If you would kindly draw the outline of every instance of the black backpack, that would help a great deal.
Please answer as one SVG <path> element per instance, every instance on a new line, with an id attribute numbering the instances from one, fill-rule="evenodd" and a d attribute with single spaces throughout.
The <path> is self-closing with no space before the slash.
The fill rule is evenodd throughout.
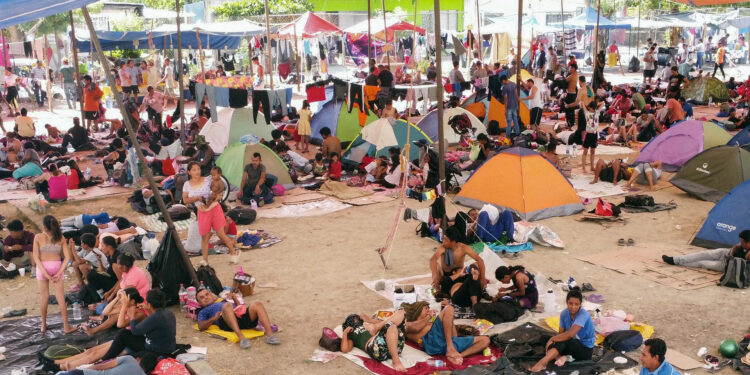
<path id="1" fill-rule="evenodd" d="M 175 204 L 167 209 L 167 211 L 173 221 L 180 221 L 190 219 L 192 212 L 187 206 L 179 204 Z M 160 215 L 160 221 L 164 221 L 163 215 Z"/>
<path id="2" fill-rule="evenodd" d="M 238 225 L 248 225 L 255 221 L 257 215 L 256 211 L 248 207 L 237 206 L 228 211 L 226 215 L 234 221 Z"/>
<path id="3" fill-rule="evenodd" d="M 733 257 L 728 260 L 724 273 L 721 278 L 718 285 L 720 286 L 724 286 L 744 289 L 750 287 L 750 270 L 745 259 Z"/>
<path id="4" fill-rule="evenodd" d="M 628 206 L 640 207 L 653 206 L 655 205 L 654 199 L 652 196 L 644 194 L 636 194 L 638 195 L 625 196 L 625 205 Z"/>
<path id="5" fill-rule="evenodd" d="M 605 338 L 603 343 L 605 347 L 608 347 L 617 352 L 628 352 L 639 348 L 643 342 L 643 338 L 640 332 L 632 330 L 623 330 L 617 331 L 611 333 Z"/>
<path id="6" fill-rule="evenodd" d="M 216 275 L 215 270 L 209 265 L 203 265 L 198 267 L 196 274 L 198 278 L 203 284 L 207 288 L 214 294 L 218 295 L 223 291 L 223 287 L 220 281 Z"/>
<path id="7" fill-rule="evenodd" d="M 501 301 L 489 303 L 477 303 L 474 307 L 475 316 L 479 319 L 485 319 L 495 324 L 515 321 L 524 314 L 523 308 L 514 300 L 508 300 L 506 301 Z"/>

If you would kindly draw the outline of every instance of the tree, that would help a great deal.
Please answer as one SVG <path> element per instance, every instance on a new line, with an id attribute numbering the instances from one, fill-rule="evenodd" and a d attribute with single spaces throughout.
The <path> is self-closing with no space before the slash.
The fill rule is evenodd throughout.
<path id="1" fill-rule="evenodd" d="M 251 16 L 262 15 L 265 13 L 265 4 L 264 0 L 240 0 L 232 2 L 226 2 L 217 7 L 213 8 L 213 12 L 217 19 L 224 21 L 231 20 L 237 20 Z M 276 0 L 268 2 L 270 7 L 269 12 L 275 14 L 302 13 L 313 10 L 313 5 L 307 0 Z"/>
<path id="2" fill-rule="evenodd" d="M 142 3 L 151 8 L 161 9 L 165 9 L 174 10 L 175 8 L 175 0 L 142 0 Z M 181 8 L 184 7 L 184 0 L 180 0 L 180 4 Z"/>

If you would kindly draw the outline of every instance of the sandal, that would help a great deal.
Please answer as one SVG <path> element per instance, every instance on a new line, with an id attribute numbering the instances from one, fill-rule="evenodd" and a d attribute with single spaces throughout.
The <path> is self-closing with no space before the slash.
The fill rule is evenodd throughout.
<path id="1" fill-rule="evenodd" d="M 625 246 L 626 244 L 626 242 L 624 238 L 620 238 L 617 243 L 618 243 L 618 246 Z"/>
<path id="2" fill-rule="evenodd" d="M 635 242 L 632 238 L 628 238 L 627 242 L 627 246 L 634 246 Z"/>

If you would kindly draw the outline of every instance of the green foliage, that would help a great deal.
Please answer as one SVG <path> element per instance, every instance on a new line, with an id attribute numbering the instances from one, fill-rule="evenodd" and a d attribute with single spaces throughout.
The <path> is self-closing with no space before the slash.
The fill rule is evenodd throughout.
<path id="1" fill-rule="evenodd" d="M 78 66 L 79 70 L 79 74 L 84 75 L 88 73 L 88 71 L 87 64 L 79 62 Z"/>
<path id="2" fill-rule="evenodd" d="M 252 16 L 265 14 L 265 0 L 238 0 L 233 2 L 226 2 L 217 7 L 213 8 L 213 12 L 217 19 L 224 21 L 231 20 L 236 20 Z M 277 14 L 302 13 L 313 10 L 313 5 L 307 0 L 275 0 L 269 2 L 269 13 Z"/>
<path id="3" fill-rule="evenodd" d="M 115 58 L 116 59 L 133 59 L 140 58 L 142 53 L 142 50 L 131 49 L 127 49 L 123 50 L 118 49 L 116 50 L 111 51 L 111 57 Z"/>
<path id="4" fill-rule="evenodd" d="M 38 22 L 39 26 L 36 28 L 35 35 L 53 34 L 57 32 L 62 33 L 66 31 L 70 23 L 69 14 L 66 12 L 46 17 L 39 22 L 39 20 L 31 21 L 20 25 L 19 28 L 25 33 L 29 32 Z"/>
<path id="5" fill-rule="evenodd" d="M 130 31 L 143 31 L 143 19 L 139 17 L 120 17 L 112 21 L 113 31 L 125 32 Z"/>
<path id="6" fill-rule="evenodd" d="M 175 10 L 175 0 L 143 0 L 142 2 L 148 7 L 153 8 L 162 9 Z M 180 0 L 180 4 L 181 8 L 184 7 L 184 0 Z"/>

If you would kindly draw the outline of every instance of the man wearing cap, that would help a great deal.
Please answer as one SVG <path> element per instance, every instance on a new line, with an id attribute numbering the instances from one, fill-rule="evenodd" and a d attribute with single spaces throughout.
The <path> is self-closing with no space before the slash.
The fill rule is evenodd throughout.
<path id="1" fill-rule="evenodd" d="M 454 308 L 450 305 L 445 306 L 441 312 L 429 309 L 429 304 L 425 301 L 420 301 L 413 303 L 402 303 L 406 320 L 406 331 L 408 339 L 420 345 L 427 354 L 432 356 L 439 355 L 445 355 L 450 363 L 461 366 L 464 357 L 481 352 L 491 344 L 488 336 L 471 336 L 457 337 L 454 322 Z"/>
<path id="2" fill-rule="evenodd" d="M 639 375 L 680 375 L 680 372 L 675 369 L 672 365 L 668 363 L 665 359 L 667 348 L 666 343 L 661 339 L 657 338 L 653 338 L 645 341 L 641 352 L 640 359 L 642 366 Z"/>
<path id="3" fill-rule="evenodd" d="M 64 57 L 63 62 L 63 66 L 59 70 L 61 86 L 63 90 L 69 110 L 70 109 L 75 109 L 76 107 L 77 92 L 75 82 L 75 70 L 69 63 L 68 59 Z M 73 104 L 71 106 L 71 100 Z"/>

